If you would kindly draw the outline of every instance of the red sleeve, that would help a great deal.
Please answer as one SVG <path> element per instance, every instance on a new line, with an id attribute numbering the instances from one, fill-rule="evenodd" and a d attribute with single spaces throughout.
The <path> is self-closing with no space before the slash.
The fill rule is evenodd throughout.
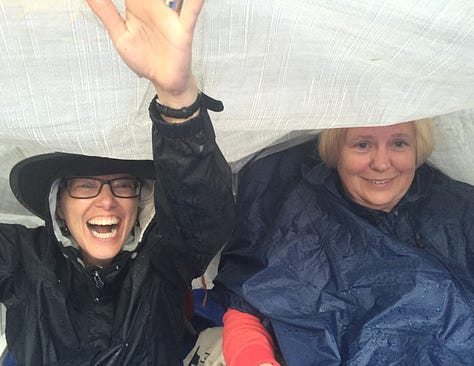
<path id="1" fill-rule="evenodd" d="M 274 352 L 274 344 L 271 336 L 261 323 L 257 317 L 234 309 L 228 309 L 223 318 L 224 327 L 223 330 L 223 352 L 225 361 L 228 366 L 257 366 L 264 363 L 270 363 L 276 366 L 281 366 L 275 359 Z"/>

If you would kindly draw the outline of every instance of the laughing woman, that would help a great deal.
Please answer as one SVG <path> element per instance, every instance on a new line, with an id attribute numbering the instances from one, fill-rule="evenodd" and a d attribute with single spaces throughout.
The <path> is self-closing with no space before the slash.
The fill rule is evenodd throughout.
<path id="1" fill-rule="evenodd" d="M 153 161 L 135 161 L 62 153 L 52 153 L 26 158 L 13 168 L 10 175 L 11 189 L 21 204 L 45 221 L 45 226 L 30 229 L 20 225 L 0 224 L 0 299 L 7 308 L 6 333 L 8 348 L 20 365 L 128 365 L 181 365 L 181 340 L 184 330 L 183 300 L 192 279 L 202 274 L 208 263 L 228 237 L 232 224 L 232 195 L 230 185 L 230 170 L 216 144 L 207 109 L 222 110 L 222 104 L 198 92 L 190 66 L 193 28 L 204 1 L 188 0 L 178 14 L 159 1 L 127 2 L 127 21 L 123 20 L 111 1 L 89 0 L 88 4 L 103 22 L 122 58 L 134 71 L 152 82 L 158 95 L 150 104 L 150 116 L 152 120 Z"/>

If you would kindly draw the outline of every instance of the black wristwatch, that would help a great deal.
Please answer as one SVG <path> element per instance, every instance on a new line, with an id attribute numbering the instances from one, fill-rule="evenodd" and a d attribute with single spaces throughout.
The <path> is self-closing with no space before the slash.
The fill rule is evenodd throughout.
<path id="1" fill-rule="evenodd" d="M 191 117 L 203 104 L 203 98 L 201 92 L 199 92 L 196 99 L 190 106 L 184 107 L 180 109 L 174 109 L 170 107 L 164 105 L 159 102 L 158 98 L 156 98 L 156 106 L 159 113 L 165 116 L 172 118 L 177 118 L 182 119 Z"/>

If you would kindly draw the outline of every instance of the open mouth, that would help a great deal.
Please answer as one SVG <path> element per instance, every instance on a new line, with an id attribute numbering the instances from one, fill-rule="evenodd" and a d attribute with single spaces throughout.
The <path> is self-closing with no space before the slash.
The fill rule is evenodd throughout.
<path id="1" fill-rule="evenodd" d="M 97 238 L 104 239 L 112 238 L 116 235 L 118 226 L 120 219 L 116 217 L 112 217 L 108 218 L 94 218 L 88 221 L 87 225 L 92 235 Z"/>

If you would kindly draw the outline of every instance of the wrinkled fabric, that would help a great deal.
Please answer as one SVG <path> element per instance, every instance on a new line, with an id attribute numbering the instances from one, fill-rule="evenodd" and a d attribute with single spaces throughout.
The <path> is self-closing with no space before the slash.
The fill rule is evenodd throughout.
<path id="1" fill-rule="evenodd" d="M 131 252 L 123 251 L 116 257 L 111 265 L 103 268 L 85 268 L 78 259 L 79 253 L 75 248 L 62 246 L 55 238 L 50 219 L 45 226 L 31 229 L 18 225 L 0 224 L 0 299 L 7 307 L 6 332 L 8 348 L 18 361 L 18 365 L 67 366 L 125 366 L 140 365 L 163 366 L 181 365 L 184 327 L 183 300 L 190 287 L 191 280 L 203 273 L 208 263 L 226 241 L 232 225 L 233 207 L 230 170 L 214 140 L 214 133 L 207 111 L 203 110 L 199 117 L 183 124 L 171 126 L 160 120 L 154 102 L 150 106 L 150 114 L 153 121 L 153 148 L 156 174 L 155 193 L 156 213 L 137 249 Z"/>
<path id="2" fill-rule="evenodd" d="M 273 333 L 287 364 L 291 366 L 338 365 L 473 365 L 474 359 L 474 186 L 453 180 L 426 163 L 417 169 L 414 181 L 406 195 L 391 213 L 380 212 L 358 205 L 347 198 L 343 191 L 337 173 L 318 161 L 314 145 L 307 143 L 256 161 L 241 172 L 237 202 L 237 221 L 234 236 L 223 252 L 220 272 L 215 281 L 215 295 L 227 306 L 257 315 Z"/>

